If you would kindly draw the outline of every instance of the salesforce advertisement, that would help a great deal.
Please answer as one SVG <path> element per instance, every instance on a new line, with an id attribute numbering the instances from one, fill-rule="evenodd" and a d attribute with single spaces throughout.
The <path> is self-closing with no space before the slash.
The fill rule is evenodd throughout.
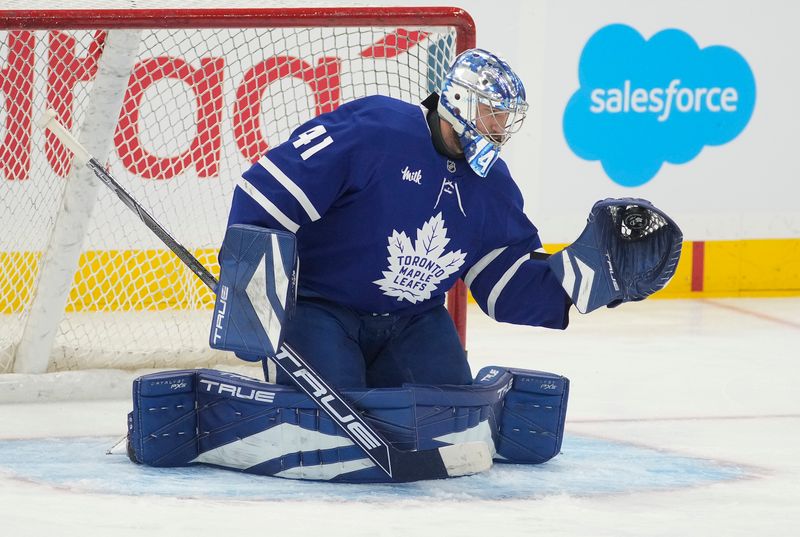
<path id="1" fill-rule="evenodd" d="M 571 97 L 565 109 L 563 127 L 566 142 L 577 156 L 590 161 L 599 161 L 609 178 L 620 185 L 632 187 L 643 185 L 655 177 L 664 163 L 685 164 L 698 157 L 705 146 L 725 144 L 739 135 L 746 126 L 754 109 L 756 93 L 754 76 L 745 59 L 737 51 L 725 46 L 714 46 L 701 49 L 690 35 L 678 29 L 662 30 L 648 40 L 631 26 L 616 24 L 602 28 L 590 38 L 583 50 L 578 66 L 580 87 Z"/>
<path id="2" fill-rule="evenodd" d="M 800 116 L 796 101 L 800 75 L 792 67 L 800 41 L 791 21 L 800 18 L 800 6 L 768 0 L 759 10 L 733 8 L 728 2 L 597 2 L 566 0 L 540 3 L 545 36 L 541 42 L 540 68 L 529 85 L 541 149 L 534 182 L 522 187 L 531 214 L 547 242 L 569 242 L 582 227 L 592 202 L 607 197 L 630 196 L 648 198 L 680 221 L 687 240 L 725 240 L 800 237 L 800 150 Z M 520 169 L 517 158 L 511 170 Z"/>

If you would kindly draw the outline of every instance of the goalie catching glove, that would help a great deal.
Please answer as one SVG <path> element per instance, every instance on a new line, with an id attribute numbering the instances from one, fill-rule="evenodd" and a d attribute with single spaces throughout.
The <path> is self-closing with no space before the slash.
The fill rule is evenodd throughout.
<path id="1" fill-rule="evenodd" d="M 671 218 L 644 199 L 632 198 L 608 199 L 596 202 L 588 217 L 586 227 L 574 243 L 549 258 L 548 262 L 579 312 L 587 313 L 603 306 L 614 307 L 624 302 L 641 300 L 664 287 L 674 274 L 679 260 L 682 242 L 682 232 Z"/>

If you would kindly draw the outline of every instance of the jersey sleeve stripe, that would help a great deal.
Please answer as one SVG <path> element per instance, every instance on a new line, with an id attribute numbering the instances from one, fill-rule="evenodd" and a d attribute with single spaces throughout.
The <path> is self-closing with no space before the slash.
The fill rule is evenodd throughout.
<path id="1" fill-rule="evenodd" d="M 495 304 L 500 295 L 508 283 L 513 277 L 524 262 L 530 259 L 530 255 L 526 254 L 518 259 L 503 275 L 497 282 L 492 289 L 487 300 L 487 314 L 493 319 L 495 319 Z"/>
<path id="2" fill-rule="evenodd" d="M 286 215 L 255 187 L 244 178 L 239 178 L 236 185 L 256 202 L 270 215 L 287 230 L 295 234 L 300 226 L 292 220 Z"/>
<path id="3" fill-rule="evenodd" d="M 506 247 L 501 247 L 490 252 L 478 261 L 467 273 L 464 279 L 465 284 L 470 287 L 475 278 L 479 275 L 482 270 L 487 266 L 504 251 L 506 250 Z"/>
<path id="4" fill-rule="evenodd" d="M 266 156 L 262 156 L 257 162 L 270 174 L 298 201 L 309 217 L 312 222 L 320 219 L 320 215 L 302 189 L 281 170 Z"/>

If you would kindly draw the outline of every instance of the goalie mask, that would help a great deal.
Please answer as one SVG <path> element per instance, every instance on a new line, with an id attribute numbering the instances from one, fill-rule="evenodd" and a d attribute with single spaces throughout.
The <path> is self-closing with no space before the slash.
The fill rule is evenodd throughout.
<path id="1" fill-rule="evenodd" d="M 522 125 L 528 106 L 525 100 L 525 90 L 521 81 L 505 61 L 482 49 L 470 49 L 459 55 L 444 79 L 438 107 L 439 115 L 452 125 L 457 134 L 466 159 L 473 170 L 481 177 L 485 177 L 499 156 L 500 149 Z"/>

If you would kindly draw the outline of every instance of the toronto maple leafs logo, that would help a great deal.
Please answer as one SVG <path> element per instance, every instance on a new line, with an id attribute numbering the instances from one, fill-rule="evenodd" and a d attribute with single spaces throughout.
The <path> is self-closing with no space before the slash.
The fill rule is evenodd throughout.
<path id="1" fill-rule="evenodd" d="M 413 245 L 411 240 L 405 233 L 394 230 L 388 240 L 388 270 L 382 271 L 383 278 L 374 282 L 387 296 L 396 297 L 398 301 L 405 300 L 414 303 L 429 299 L 440 283 L 451 275 L 457 272 L 464 262 L 466 255 L 459 250 L 444 253 L 445 246 L 451 241 L 447 236 L 447 229 L 441 212 L 424 224 L 421 229 L 417 229 L 417 238 Z"/>

